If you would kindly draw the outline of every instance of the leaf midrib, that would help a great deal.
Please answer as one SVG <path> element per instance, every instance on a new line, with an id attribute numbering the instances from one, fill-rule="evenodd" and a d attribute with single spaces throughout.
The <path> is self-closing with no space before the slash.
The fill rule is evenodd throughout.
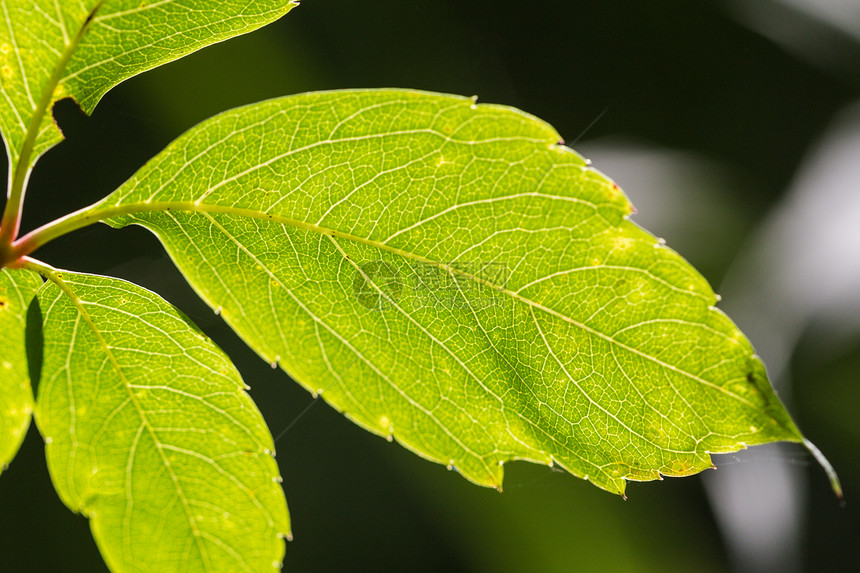
<path id="1" fill-rule="evenodd" d="M 142 201 L 142 202 L 108 206 L 97 205 L 81 214 L 81 218 L 91 222 L 96 220 L 105 221 L 123 216 L 132 216 L 142 213 L 180 211 L 230 215 L 272 221 L 306 231 L 363 244 L 386 252 L 441 269 L 448 273 L 481 284 L 513 299 L 564 321 L 611 344 L 692 380 L 704 386 L 720 392 L 752 409 L 757 408 L 754 404 L 720 386 L 641 351 L 537 301 L 457 267 L 371 239 L 347 233 L 317 224 L 259 210 L 229 206 L 205 204 L 194 201 Z M 691 291 L 690 296 L 698 294 Z M 708 312 L 713 312 L 709 307 Z"/>
<path id="2" fill-rule="evenodd" d="M 189 501 L 172 467 L 171 463 L 166 457 L 163 451 L 163 445 L 149 421 L 142 407 L 131 389 L 131 385 L 97 325 L 79 297 L 68 282 L 56 273 L 52 272 L 46 275 L 52 282 L 58 286 L 64 295 L 68 297 L 80 315 L 94 333 L 103 352 L 108 358 L 113 368 L 121 379 L 131 401 L 150 437 L 156 446 L 159 455 L 173 482 L 186 514 L 198 550 L 208 569 L 210 560 L 194 516 L 191 512 Z"/>

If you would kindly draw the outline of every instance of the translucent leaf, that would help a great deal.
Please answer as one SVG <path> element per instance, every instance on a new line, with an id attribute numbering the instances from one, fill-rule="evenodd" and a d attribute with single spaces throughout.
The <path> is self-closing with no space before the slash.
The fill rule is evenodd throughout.
<path id="1" fill-rule="evenodd" d="M 50 281 L 37 295 L 43 316 L 44 357 L 35 418 L 46 442 L 49 470 L 58 493 L 67 506 L 89 517 L 94 538 L 112 571 L 194 571 L 257 572 L 279 568 L 289 523 L 271 437 L 258 410 L 243 390 L 241 378 L 228 358 L 185 317 L 158 296 L 135 285 L 117 279 L 62 272 L 63 291 Z"/>
<path id="2" fill-rule="evenodd" d="M 33 405 L 33 395 L 27 367 L 28 363 L 25 347 L 25 333 L 27 309 L 36 292 L 42 283 L 41 277 L 31 271 L 0 269 L 0 474 L 14 457 L 17 452 L 29 426 Z"/>
<path id="3" fill-rule="evenodd" d="M 168 0 L 145 2 L 133 0 L 5 0 L 1 4 L 3 20 L 0 31 L 0 127 L 8 148 L 12 166 L 16 165 L 32 121 L 38 121 L 38 134 L 28 167 L 43 153 L 62 139 L 61 134 L 48 112 L 54 102 L 65 97 L 73 97 L 87 113 L 91 113 L 97 103 L 108 90 L 125 79 L 183 56 L 203 47 L 258 28 L 278 18 L 295 6 L 293 0 L 263 0 L 251 2 L 236 0 Z"/>
<path id="4" fill-rule="evenodd" d="M 764 369 L 744 335 L 715 307 L 716 297 L 704 279 L 678 255 L 627 219 L 633 208 L 616 185 L 563 145 L 552 127 L 517 110 L 456 97 L 415 92 L 382 90 L 316 93 L 275 100 L 227 112 L 196 127 L 166 149 L 109 198 L 81 217 L 108 219 L 113 226 L 139 224 L 155 232 L 190 283 L 256 351 L 366 429 L 397 440 L 420 455 L 458 469 L 470 481 L 500 487 L 505 460 L 524 459 L 561 466 L 607 490 L 623 493 L 626 481 L 692 474 L 712 465 L 708 453 L 734 451 L 754 443 L 803 439 L 769 385 Z"/>

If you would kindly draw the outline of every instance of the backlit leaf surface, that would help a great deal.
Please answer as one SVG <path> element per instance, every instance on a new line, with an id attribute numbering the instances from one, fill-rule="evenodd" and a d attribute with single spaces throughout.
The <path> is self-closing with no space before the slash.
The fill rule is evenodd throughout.
<path id="1" fill-rule="evenodd" d="M 70 508 L 89 517 L 94 537 L 112 571 L 193 571 L 256 572 L 278 569 L 289 524 L 270 434 L 230 360 L 184 316 L 157 295 L 118 279 L 62 272 L 65 292 L 50 282 L 37 294 L 44 317 L 44 357 L 35 418 L 46 442 L 49 469 L 59 495 Z"/>
<path id="2" fill-rule="evenodd" d="M 28 428 L 33 407 L 33 395 L 27 367 L 28 363 L 25 348 L 25 331 L 27 310 L 31 300 L 42 283 L 41 277 L 31 271 L 0 269 L 0 473 L 15 456 Z"/>
<path id="3" fill-rule="evenodd" d="M 716 297 L 704 279 L 681 257 L 627 219 L 633 209 L 618 187 L 563 144 L 551 126 L 516 110 L 457 97 L 406 91 L 381 90 L 316 93 L 270 101 L 225 113 L 189 131 L 87 215 L 120 226 L 139 223 L 155 233 L 196 290 L 261 355 L 370 431 L 395 439 L 422 456 L 457 468 L 466 478 L 484 485 L 501 486 L 504 461 L 520 459 L 559 465 L 609 491 L 623 493 L 626 479 L 646 480 L 691 474 L 712 466 L 708 452 L 726 452 L 773 440 L 802 440 L 799 433 L 770 387 L 763 367 L 746 338 L 715 305 Z"/>

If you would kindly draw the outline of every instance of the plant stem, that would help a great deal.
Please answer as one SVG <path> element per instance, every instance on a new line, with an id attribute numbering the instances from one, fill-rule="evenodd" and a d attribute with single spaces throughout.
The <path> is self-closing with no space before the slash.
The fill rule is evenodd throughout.
<path id="1" fill-rule="evenodd" d="M 30 159 L 41 124 L 43 118 L 52 101 L 53 92 L 56 85 L 49 83 L 44 92 L 31 117 L 14 171 L 0 228 L 0 245 L 9 245 L 18 235 L 25 192 L 32 166 Z"/>
<path id="2" fill-rule="evenodd" d="M 12 252 L 15 259 L 28 255 L 40 247 L 57 238 L 68 233 L 93 224 L 111 216 L 111 210 L 94 210 L 95 204 L 71 213 L 48 223 L 30 232 L 16 241 L 12 245 Z M 112 211 L 119 211 L 115 207 Z"/>
<path id="3" fill-rule="evenodd" d="M 35 259 L 28 257 L 22 257 L 18 265 L 19 268 L 30 270 L 39 274 L 44 278 L 58 284 L 62 290 L 65 285 L 64 281 L 58 278 L 59 270 L 47 264 Z"/>

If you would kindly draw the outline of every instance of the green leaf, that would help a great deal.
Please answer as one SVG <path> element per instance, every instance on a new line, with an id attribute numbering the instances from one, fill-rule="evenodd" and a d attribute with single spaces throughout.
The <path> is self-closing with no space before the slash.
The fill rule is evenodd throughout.
<path id="1" fill-rule="evenodd" d="M 67 506 L 86 515 L 103 556 L 113 571 L 197 571 L 254 572 L 279 569 L 289 522 L 270 435 L 258 410 L 244 391 L 241 378 L 228 358 L 178 311 L 156 295 L 128 282 L 99 276 L 63 272 L 52 277 L 62 288 L 50 282 L 37 295 L 44 317 L 44 359 L 36 409 L 36 422 L 45 439 L 49 469 L 56 489 Z"/>
<path id="2" fill-rule="evenodd" d="M 35 141 L 31 157 L 23 167 L 27 169 L 42 154 L 63 138 L 48 112 L 55 101 L 67 97 L 73 97 L 85 112 L 90 113 L 107 90 L 128 78 L 181 57 L 208 45 L 254 30 L 282 16 L 296 5 L 293 0 L 263 0 L 251 2 L 238 0 L 165 0 L 148 2 L 132 0 L 1 0 L 3 22 L 0 28 L 0 125 L 10 155 L 10 165 L 16 166 L 29 129 Z"/>
<path id="3" fill-rule="evenodd" d="M 41 278 L 35 273 L 24 270 L 0 269 L 0 410 L 0 474 L 16 454 L 26 434 L 33 408 L 33 395 L 27 367 L 28 363 L 25 346 L 25 333 L 27 309 L 36 292 L 42 284 Z"/>
<path id="4" fill-rule="evenodd" d="M 501 487 L 504 461 L 522 459 L 561 466 L 611 492 L 624 493 L 625 481 L 691 474 L 712 466 L 708 452 L 731 452 L 751 444 L 803 439 L 773 392 L 762 365 L 745 337 L 715 305 L 716 297 L 704 279 L 678 255 L 627 219 L 633 208 L 615 184 L 562 144 L 552 127 L 517 110 L 457 97 L 405 91 L 382 90 L 315 93 L 275 100 L 228 112 L 201 124 L 177 140 L 111 196 L 81 217 L 107 219 L 114 227 L 137 223 L 155 232 L 190 283 L 256 351 L 368 430 L 397 440 L 421 456 L 457 468 L 469 481 Z"/>

